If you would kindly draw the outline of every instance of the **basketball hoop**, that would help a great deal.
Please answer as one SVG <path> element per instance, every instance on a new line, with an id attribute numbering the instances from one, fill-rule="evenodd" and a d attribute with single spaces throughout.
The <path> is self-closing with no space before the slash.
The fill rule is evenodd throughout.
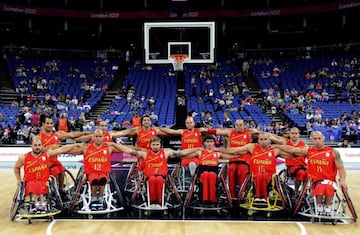
<path id="1" fill-rule="evenodd" d="M 169 56 L 169 60 L 170 59 L 172 64 L 173 64 L 174 71 L 183 71 L 183 65 L 184 61 L 188 60 L 189 58 L 190 57 L 186 54 L 173 54 Z"/>

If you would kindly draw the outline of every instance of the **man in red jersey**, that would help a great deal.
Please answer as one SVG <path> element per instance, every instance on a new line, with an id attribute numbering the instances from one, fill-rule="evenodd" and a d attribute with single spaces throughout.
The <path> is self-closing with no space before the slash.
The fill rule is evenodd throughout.
<path id="1" fill-rule="evenodd" d="M 336 177 L 338 174 L 340 186 L 347 191 L 347 186 L 345 181 L 346 173 L 342 160 L 338 151 L 324 144 L 324 135 L 319 131 L 313 131 L 311 137 L 313 145 L 314 146 L 296 147 L 285 145 L 275 145 L 273 146 L 286 152 L 300 156 L 304 155 L 307 156 L 308 176 L 312 181 L 312 193 L 316 198 L 316 205 L 317 203 L 316 214 L 322 214 L 331 215 L 332 211 L 332 204 L 336 186 Z M 323 199 L 325 199 L 325 202 L 323 206 Z"/>
<path id="2" fill-rule="evenodd" d="M 81 144 L 76 153 L 84 155 L 84 171 L 91 186 L 91 202 L 94 204 L 98 204 L 94 202 L 97 202 L 102 205 L 99 209 L 103 209 L 103 198 L 105 186 L 109 181 L 109 174 L 111 171 L 111 154 L 114 152 L 128 152 L 133 149 L 120 145 L 118 145 L 112 142 L 104 142 L 104 135 L 102 129 L 96 129 L 93 133 L 93 137 L 92 141 L 88 144 Z"/>
<path id="3" fill-rule="evenodd" d="M 45 117 L 44 121 L 42 124 L 41 132 L 38 135 L 42 142 L 43 147 L 51 149 L 55 149 L 59 147 L 61 140 L 74 139 L 84 135 L 88 134 L 88 132 L 66 132 L 62 131 L 54 132 L 54 123 L 52 117 Z M 62 193 L 64 188 L 64 182 L 65 170 L 62 164 L 58 159 L 56 155 L 50 159 L 50 174 L 56 177 L 57 181 L 59 185 L 59 192 Z"/>
<path id="4" fill-rule="evenodd" d="M 218 151 L 223 153 L 241 155 L 249 153 L 251 154 L 249 159 L 250 171 L 252 175 L 255 189 L 255 202 L 266 202 L 268 197 L 267 186 L 276 172 L 276 159 L 279 155 L 284 158 L 292 157 L 291 155 L 277 149 L 271 148 L 270 145 L 269 134 L 265 132 L 261 132 L 258 136 L 258 143 L 250 143 L 243 146 L 225 149 L 219 149 Z"/>
<path id="5" fill-rule="evenodd" d="M 292 158 L 287 158 L 285 161 L 285 165 L 286 165 L 291 176 L 295 177 L 295 196 L 298 192 L 299 187 L 302 181 L 303 183 L 307 178 L 307 167 L 306 158 L 305 154 L 300 156 L 295 156 Z M 272 135 L 270 138 L 273 142 L 280 144 L 284 144 L 295 147 L 307 147 L 307 144 L 301 140 L 300 139 L 300 133 L 298 127 L 294 127 L 290 129 L 290 137 L 289 139 Z"/>
<path id="6" fill-rule="evenodd" d="M 137 142 L 136 146 L 143 149 L 150 149 L 150 139 L 155 136 L 164 136 L 167 134 L 162 130 L 165 128 L 156 127 L 152 127 L 151 119 L 148 115 L 144 115 L 141 119 L 142 126 L 140 127 L 133 128 L 116 132 L 113 134 L 119 137 L 121 136 L 125 136 L 132 137 L 137 136 Z"/>
<path id="7" fill-rule="evenodd" d="M 244 120 L 238 118 L 235 123 L 235 128 L 219 128 L 207 130 L 209 134 L 210 133 L 229 137 L 229 147 L 231 148 L 243 146 L 252 142 L 253 135 L 258 134 L 258 132 L 251 131 L 246 128 Z M 228 178 L 229 184 L 229 188 L 232 198 L 236 198 L 236 186 L 242 187 L 241 186 L 244 181 L 246 176 L 249 172 L 249 160 L 251 154 L 247 153 L 243 155 L 236 158 L 229 159 Z"/>
<path id="8" fill-rule="evenodd" d="M 141 119 L 142 126 L 141 127 L 133 128 L 127 130 L 123 130 L 115 133 L 116 136 L 136 137 L 137 140 L 136 147 L 140 149 L 151 149 L 150 146 L 150 139 L 155 136 L 165 136 L 166 134 L 163 130 L 164 128 L 157 127 L 153 127 L 152 125 L 150 116 L 146 115 L 144 115 Z M 143 161 L 140 157 L 138 167 L 138 171 L 143 170 Z"/>
<path id="9" fill-rule="evenodd" d="M 31 146 L 32 150 L 19 157 L 17 161 L 14 166 L 14 173 L 16 177 L 17 181 L 17 185 L 20 186 L 21 178 L 21 168 L 24 167 L 23 179 L 25 183 L 25 195 L 29 195 L 32 194 L 33 198 L 32 198 L 35 203 L 35 207 L 30 212 L 45 211 L 46 209 L 46 203 L 43 195 L 47 193 L 47 182 L 49 179 L 50 174 L 49 170 L 50 162 L 51 157 L 61 153 L 69 153 L 76 147 L 73 145 L 68 145 L 52 150 L 44 150 L 41 140 L 38 136 L 34 136 L 32 140 Z"/>
<path id="10" fill-rule="evenodd" d="M 185 121 L 186 129 L 178 129 L 176 130 L 168 128 L 164 128 L 162 131 L 168 135 L 181 135 L 181 143 L 182 141 L 181 149 L 183 150 L 193 148 L 202 148 L 203 146 L 202 133 L 206 132 L 208 130 L 204 128 L 195 128 L 195 122 L 193 118 L 194 117 L 188 116 Z M 199 160 L 196 156 L 192 158 L 183 158 L 181 161 L 181 165 L 184 166 L 189 166 L 191 175 L 193 175 L 196 169 L 197 165 L 199 165 Z"/>
<path id="11" fill-rule="evenodd" d="M 215 142 L 216 138 L 214 135 L 204 135 L 204 144 L 205 148 L 198 150 L 193 154 L 189 155 L 189 157 L 196 156 L 199 160 L 199 164 L 197 173 L 200 177 L 200 181 L 202 186 L 202 202 L 205 204 L 213 204 L 217 203 L 217 189 L 216 191 L 217 185 L 216 183 L 217 179 L 218 167 L 220 158 L 224 158 L 229 159 L 237 156 L 232 156 L 232 155 L 216 152 L 215 146 Z"/>
<path id="12" fill-rule="evenodd" d="M 175 151 L 171 149 L 167 148 L 161 148 L 161 139 L 156 136 L 150 138 L 150 149 L 145 151 L 135 150 L 125 147 L 125 145 L 123 149 L 118 149 L 125 152 L 143 159 L 144 163 L 144 173 L 148 182 L 149 186 L 149 191 L 151 206 L 158 207 L 162 204 L 162 192 L 168 170 L 167 159 L 172 158 L 184 156 L 196 152 L 197 148 Z"/>

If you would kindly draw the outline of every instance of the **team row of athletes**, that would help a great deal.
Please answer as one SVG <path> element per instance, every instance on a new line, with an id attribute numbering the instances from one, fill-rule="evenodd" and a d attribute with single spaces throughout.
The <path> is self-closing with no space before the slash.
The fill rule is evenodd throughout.
<path id="1" fill-rule="evenodd" d="M 301 182 L 309 178 L 314 182 L 321 182 L 316 184 L 312 192 L 317 198 L 319 214 L 326 210 L 330 210 L 337 174 L 339 178 L 339 183 L 346 189 L 345 179 L 346 175 L 345 168 L 338 152 L 330 147 L 324 145 L 324 137 L 321 132 L 312 132 L 313 147 L 308 146 L 299 139 L 299 131 L 296 127 L 291 129 L 289 138 L 280 137 L 272 134 L 245 129 L 244 120 L 236 120 L 234 128 L 218 128 L 214 129 L 196 128 L 193 117 L 187 117 L 185 124 L 186 129 L 174 129 L 159 127 L 152 127 L 150 117 L 144 116 L 141 120 L 141 127 L 120 131 L 108 131 L 106 121 L 100 121 L 98 129 L 91 133 L 87 132 L 53 132 L 54 122 L 49 117 L 44 120 L 41 133 L 32 142 L 32 151 L 20 157 L 15 165 L 14 170 L 17 180 L 21 181 L 20 167 L 24 166 L 24 181 L 38 182 L 34 184 L 26 184 L 26 194 L 31 192 L 40 198 L 37 205 L 40 210 L 44 202 L 41 196 L 44 192 L 46 182 L 50 174 L 57 177 L 59 183 L 60 193 L 63 189 L 64 168 L 57 158 L 57 154 L 62 153 L 84 154 L 84 171 L 92 187 L 92 194 L 94 198 L 102 195 L 104 186 L 109 180 L 108 175 L 111 171 L 111 152 L 118 152 L 128 153 L 138 157 L 141 163 L 139 169 L 143 171 L 149 183 L 150 199 L 153 204 L 161 203 L 162 189 L 167 171 L 167 158 L 174 157 L 181 157 L 181 165 L 185 167 L 193 165 L 197 167 L 203 187 L 203 201 L 216 202 L 216 184 L 217 168 L 220 158 L 229 159 L 228 178 L 231 196 L 236 199 L 236 187 L 241 185 L 247 173 L 251 172 L 256 191 L 255 196 L 258 201 L 266 200 L 268 196 L 267 186 L 276 171 L 276 160 L 278 156 L 285 158 L 290 174 L 293 174 L 296 180 L 296 191 Z M 182 150 L 162 149 L 160 136 L 168 136 L 170 135 L 181 135 L 182 143 Z M 125 136 L 138 138 L 136 147 L 115 144 L 112 139 Z M 229 137 L 229 148 L 215 148 L 215 140 L 214 135 L 221 135 Z M 60 148 L 60 141 L 68 138 L 81 142 L 86 142 L 86 144 L 79 144 L 66 145 Z M 256 134 L 259 143 L 250 143 Z M 323 197 L 327 197 L 324 209 L 322 204 Z M 270 145 L 271 141 L 277 143 Z"/>

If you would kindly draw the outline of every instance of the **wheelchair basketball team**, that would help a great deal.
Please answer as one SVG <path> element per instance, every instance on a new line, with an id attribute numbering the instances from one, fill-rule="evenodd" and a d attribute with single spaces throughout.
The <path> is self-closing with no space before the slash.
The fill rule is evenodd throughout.
<path id="1" fill-rule="evenodd" d="M 244 198 L 243 184 L 246 178 L 250 179 L 252 186 L 251 200 L 252 209 L 265 207 L 271 203 L 271 197 L 269 187 L 277 173 L 277 157 L 285 158 L 286 167 L 286 177 L 294 179 L 294 190 L 290 200 L 296 200 L 305 187 L 303 183 L 311 181 L 311 196 L 315 197 L 314 215 L 321 215 L 332 216 L 334 212 L 333 200 L 338 186 L 347 192 L 345 167 L 337 150 L 325 145 L 323 133 L 314 130 L 311 137 L 313 145 L 309 146 L 299 139 L 299 129 L 295 127 L 290 129 L 289 135 L 281 137 L 270 133 L 246 129 L 244 120 L 236 120 L 234 127 L 228 128 L 195 128 L 195 121 L 191 116 L 187 117 L 185 124 L 187 128 L 178 130 L 162 127 L 152 127 L 150 117 L 144 115 L 141 119 L 141 126 L 121 131 L 108 131 L 106 121 L 100 121 L 96 130 L 91 133 L 80 132 L 71 135 L 55 132 L 50 132 L 44 136 L 35 136 L 32 140 L 31 151 L 20 157 L 13 168 L 19 186 L 22 180 L 25 184 L 25 196 L 30 196 L 33 203 L 28 213 L 46 213 L 52 208 L 46 205 L 46 188 L 51 172 L 51 159 L 56 159 L 59 153 L 84 154 L 82 173 L 89 185 L 88 195 L 77 199 L 88 197 L 89 207 L 80 206 L 79 210 L 100 211 L 110 207 L 104 203 L 106 191 L 105 186 L 109 184 L 111 171 L 111 153 L 116 152 L 127 153 L 137 157 L 136 173 L 143 173 L 146 185 L 146 192 L 142 198 L 146 200 L 144 208 L 150 210 L 164 208 L 165 202 L 171 196 L 163 196 L 168 192 L 177 194 L 178 187 L 176 179 L 171 179 L 171 187 L 166 186 L 169 168 L 168 163 L 168 158 L 181 158 L 180 166 L 183 170 L 184 178 L 191 179 L 197 175 L 198 185 L 190 190 L 191 186 L 187 185 L 187 193 L 181 200 L 185 201 L 184 205 L 195 205 L 188 200 L 195 200 L 196 208 L 208 208 L 217 207 L 221 200 L 219 190 L 224 190 L 229 204 L 238 206 Z M 180 135 L 182 142 L 182 149 L 177 151 L 161 147 L 161 136 Z M 60 144 L 59 140 L 65 138 L 71 138 L 77 141 L 89 140 L 87 143 L 75 143 L 52 149 L 48 149 L 45 141 Z M 125 136 L 137 138 L 137 147 L 113 143 L 114 138 Z M 228 137 L 228 145 L 223 148 L 215 148 L 216 134 Z M 226 182 L 222 189 L 218 188 L 219 169 L 225 167 L 227 173 L 222 182 Z M 135 185 L 130 196 L 134 199 L 141 191 L 139 185 Z M 58 180 L 60 198 L 64 190 Z M 52 129 L 51 118 L 48 118 L 48 129 Z M 190 191 L 199 193 L 197 197 L 190 195 Z M 128 182 L 136 184 L 136 177 Z M 253 139 L 257 139 L 257 143 L 253 143 Z M 79 186 L 78 193 L 83 190 Z M 108 199 L 110 205 L 113 199 Z M 283 194 L 281 198 L 285 202 Z"/>

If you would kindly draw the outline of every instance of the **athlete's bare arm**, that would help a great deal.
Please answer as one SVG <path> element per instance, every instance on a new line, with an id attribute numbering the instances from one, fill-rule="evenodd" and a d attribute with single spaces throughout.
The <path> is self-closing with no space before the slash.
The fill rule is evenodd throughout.
<path id="1" fill-rule="evenodd" d="M 339 182 L 340 185 L 344 187 L 345 190 L 347 190 L 347 186 L 345 181 L 346 179 L 346 171 L 342 160 L 340 154 L 337 150 L 333 149 L 335 150 L 333 151 L 335 164 L 338 170 Z"/>
<path id="2" fill-rule="evenodd" d="M 78 138 L 82 136 L 85 136 L 90 134 L 92 133 L 87 131 L 81 132 L 77 131 L 71 132 L 57 131 L 59 132 L 56 132 L 59 137 L 61 140 L 72 139 Z"/>
<path id="3" fill-rule="evenodd" d="M 182 135 L 183 131 L 183 129 L 173 129 L 165 127 L 160 129 L 162 130 L 162 132 L 166 135 Z"/>
<path id="4" fill-rule="evenodd" d="M 167 157 L 172 158 L 187 156 L 193 154 L 199 150 L 199 148 L 194 148 L 182 150 L 179 150 L 175 151 L 171 149 L 168 148 L 166 149 L 165 150 Z"/>
<path id="5" fill-rule="evenodd" d="M 235 147 L 223 149 L 218 149 L 215 151 L 221 152 L 219 153 L 224 153 L 234 155 L 242 155 L 248 153 L 252 153 L 254 146 L 254 144 L 252 143 L 250 143 L 240 147 Z"/>

